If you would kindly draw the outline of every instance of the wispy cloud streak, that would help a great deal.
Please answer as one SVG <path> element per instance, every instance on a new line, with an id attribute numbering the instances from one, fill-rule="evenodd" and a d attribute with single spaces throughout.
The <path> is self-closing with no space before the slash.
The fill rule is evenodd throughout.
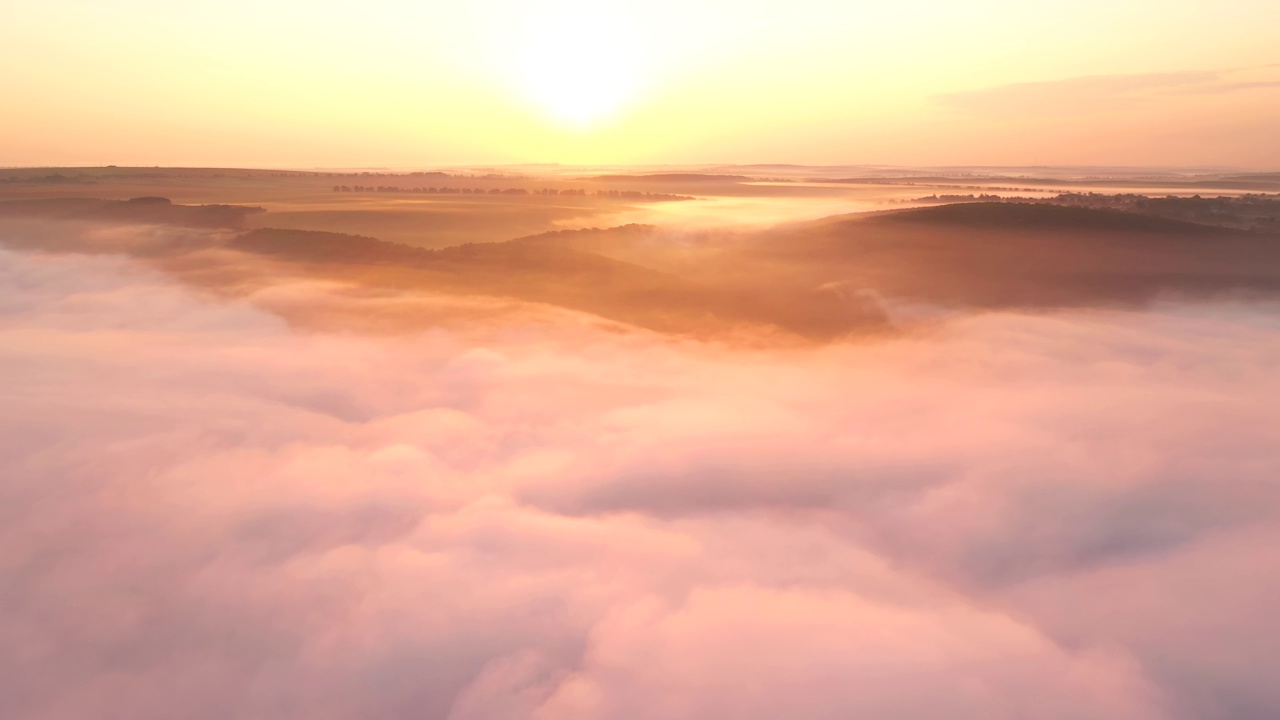
<path id="1" fill-rule="evenodd" d="M 980 113 L 1044 115 L 1078 114 L 1127 109 L 1163 96 L 1223 95 L 1252 91 L 1265 91 L 1280 88 L 1280 78 L 1266 67 L 1246 70 L 1177 72 L 1173 73 L 1099 75 L 1038 82 L 1019 83 L 937 95 L 933 99 L 937 104 L 960 111 Z"/>

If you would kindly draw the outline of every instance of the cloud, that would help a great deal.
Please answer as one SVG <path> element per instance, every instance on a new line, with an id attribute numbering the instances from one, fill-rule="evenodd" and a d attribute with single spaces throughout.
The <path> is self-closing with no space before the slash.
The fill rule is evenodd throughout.
<path id="1" fill-rule="evenodd" d="M 1125 109 L 1162 97 L 1223 95 L 1250 91 L 1280 88 L 1280 78 L 1266 67 L 1239 70 L 1085 76 L 1049 81 L 1018 83 L 967 91 L 941 94 L 932 97 L 933 101 L 945 107 L 966 112 L 1023 115 L 1076 115 Z"/>
<path id="2" fill-rule="evenodd" d="M 802 348 L 679 341 L 565 312 L 483 299 L 388 293 L 373 295 L 286 277 L 231 297 L 210 294 L 116 257 L 0 253 L 0 700 L 0 714 L 12 718 L 700 718 L 705 717 L 1250 718 L 1280 710 L 1268 669 L 1280 663 L 1270 609 L 1280 600 L 1277 530 L 1280 327 L 1275 306 L 1227 301 L 1150 310 L 963 316 L 906 338 Z M 340 314 L 434 313 L 443 319 L 410 332 L 356 334 L 302 318 L 311 306 Z"/>
<path id="3" fill-rule="evenodd" d="M 1157 718 L 1159 711 L 1125 659 L 1065 651 L 1013 619 L 967 607 L 933 603 L 926 607 L 869 602 L 855 593 L 724 587 L 695 590 L 681 607 L 673 609 L 642 603 L 610 615 L 597 627 L 588 656 L 588 669 L 561 683 L 555 695 L 541 707 L 547 718 L 751 718 L 802 717 L 817 720 L 852 717 L 985 718 L 996 716 L 1050 718 L 1096 717 Z"/>

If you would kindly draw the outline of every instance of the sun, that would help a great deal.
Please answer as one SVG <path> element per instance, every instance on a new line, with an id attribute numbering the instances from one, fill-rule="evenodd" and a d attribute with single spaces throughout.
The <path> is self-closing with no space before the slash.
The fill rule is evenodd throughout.
<path id="1" fill-rule="evenodd" d="M 556 123 L 575 129 L 590 128 L 614 116 L 639 97 L 647 81 L 645 56 L 640 27 L 608 4 L 570 1 L 551 4 L 525 22 L 512 61 L 516 90 L 540 112 Z"/>

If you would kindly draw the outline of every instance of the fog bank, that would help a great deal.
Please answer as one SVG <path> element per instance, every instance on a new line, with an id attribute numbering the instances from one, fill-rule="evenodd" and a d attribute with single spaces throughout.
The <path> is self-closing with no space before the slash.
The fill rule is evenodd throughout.
<path id="1" fill-rule="evenodd" d="M 1280 406 L 1280 306 L 1246 301 L 1159 305 L 1150 311 L 997 312 L 957 317 L 893 339 L 799 348 L 684 341 L 542 306 L 415 293 L 352 294 L 340 284 L 285 279 L 226 299 L 113 255 L 49 255 L 0 249 L 0 715 L 11 718 L 700 718 L 1252 718 L 1280 714 L 1280 632 L 1270 618 L 1280 599 Z M 370 315 L 435 313 L 442 321 L 412 333 L 374 335 L 304 329 L 270 309 L 283 306 Z"/>

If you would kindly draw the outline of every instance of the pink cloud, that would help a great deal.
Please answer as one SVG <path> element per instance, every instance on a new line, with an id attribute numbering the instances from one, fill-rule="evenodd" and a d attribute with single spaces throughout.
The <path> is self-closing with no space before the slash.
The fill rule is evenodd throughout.
<path id="1" fill-rule="evenodd" d="M 1274 307 L 1247 303 L 1161 306 L 1151 311 L 972 315 L 902 339 L 804 349 L 683 342 L 550 309 L 434 296 L 355 296 L 339 286 L 282 280 L 236 300 L 217 299 L 113 257 L 53 256 L 0 251 L 0 451 L 0 715 L 16 718 L 617 718 L 790 717 L 1123 718 L 1256 717 L 1280 708 L 1265 669 L 1280 663 L 1271 616 L 1280 562 L 1275 552 L 1280 341 Z M 272 312 L 282 305 L 440 314 L 440 325 L 402 335 L 297 329 Z"/>

